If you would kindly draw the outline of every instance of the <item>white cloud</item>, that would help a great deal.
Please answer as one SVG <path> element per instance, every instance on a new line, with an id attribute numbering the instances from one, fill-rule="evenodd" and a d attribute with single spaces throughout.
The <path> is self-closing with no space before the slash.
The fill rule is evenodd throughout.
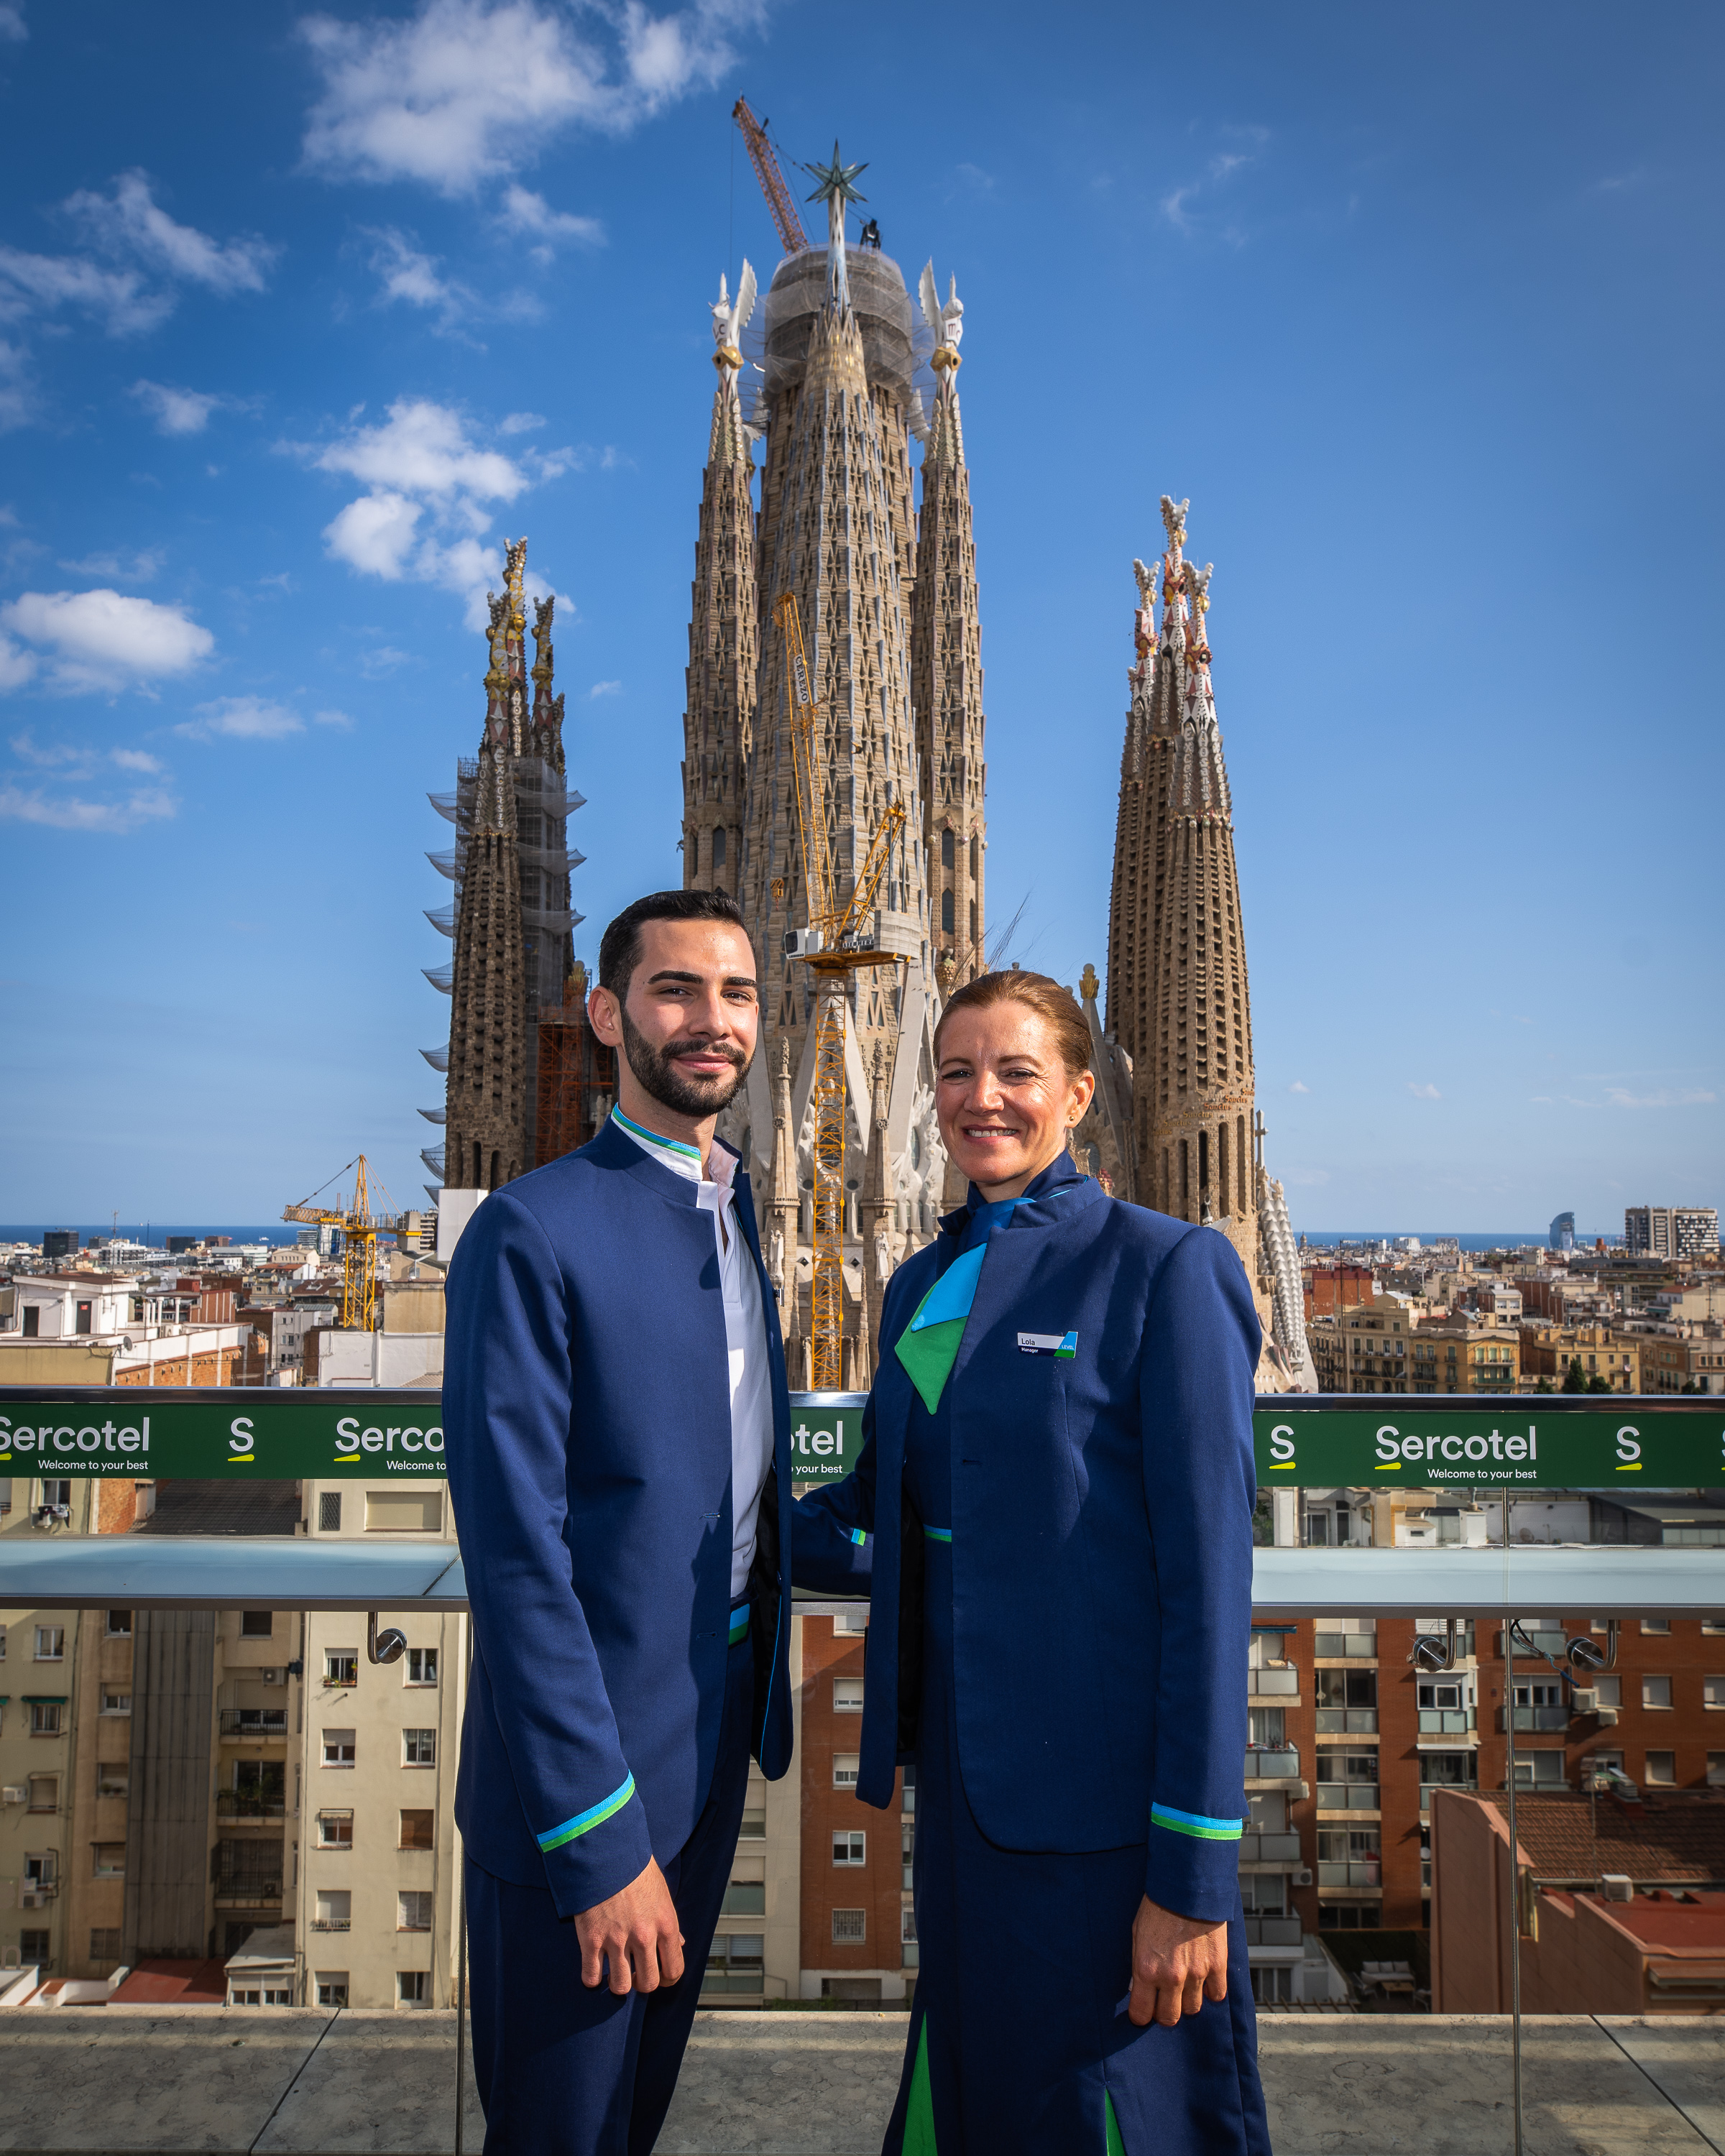
<path id="1" fill-rule="evenodd" d="M 7 431 L 25 424 L 33 413 L 35 400 L 33 388 L 28 377 L 28 361 L 23 347 L 0 338 L 0 431 Z"/>
<path id="2" fill-rule="evenodd" d="M 685 93 L 715 84 L 733 59 L 731 35 L 763 19 L 762 0 L 701 0 L 680 13 L 655 18 L 639 0 L 588 15 L 603 46 L 578 38 L 568 14 L 532 0 L 423 0 L 412 18 L 348 23 L 324 14 L 304 18 L 299 28 L 323 77 L 323 93 L 309 116 L 303 147 L 307 164 L 328 173 L 377 182 L 414 179 L 450 196 L 469 193 L 485 178 L 513 172 L 558 130 L 577 124 L 613 133 L 624 133 Z"/>
<path id="3" fill-rule="evenodd" d="M 278 740 L 304 731 L 304 721 L 290 708 L 277 702 L 250 695 L 218 699 L 196 707 L 198 717 L 175 728 L 177 732 L 187 738 L 206 741 L 223 737 L 247 740 Z"/>
<path id="4" fill-rule="evenodd" d="M 354 426 L 341 439 L 316 452 L 301 449 L 317 469 L 356 477 L 369 490 L 341 509 L 324 530 L 328 552 L 362 572 L 393 582 L 407 578 L 439 585 L 465 598 L 470 626 L 485 625 L 485 591 L 498 584 L 501 565 L 498 549 L 486 540 L 495 505 L 512 501 L 536 480 L 558 476 L 567 466 L 567 451 L 520 461 L 474 440 L 460 413 L 427 400 L 399 399 L 389 407 L 386 421 L 372 427 Z"/>
<path id="5" fill-rule="evenodd" d="M 28 33 L 21 8 L 8 3 L 0 6 L 0 39 L 10 42 L 27 42 Z"/>
<path id="6" fill-rule="evenodd" d="M 109 197 L 83 190 L 69 198 L 64 208 L 86 225 L 100 244 L 113 254 L 136 254 L 177 280 L 198 284 L 219 294 L 264 290 L 266 273 L 280 249 L 254 237 L 221 243 L 190 226 L 177 223 L 154 202 L 148 175 L 136 170 L 118 176 Z"/>
<path id="7" fill-rule="evenodd" d="M 147 773 L 160 774 L 165 767 L 157 758 L 146 752 L 121 748 L 110 752 L 111 761 L 122 768 Z"/>
<path id="8" fill-rule="evenodd" d="M 1291 1095 L 1305 1095 L 1309 1093 L 1310 1088 L 1296 1079 L 1290 1084 L 1286 1090 Z"/>
<path id="9" fill-rule="evenodd" d="M 33 824 L 64 830 L 119 834 L 131 830 L 142 823 L 174 816 L 178 804 L 163 788 L 136 789 L 123 799 L 94 800 L 74 795 L 53 795 L 41 788 L 25 789 L 10 782 L 0 784 L 0 819 Z"/>
<path id="10" fill-rule="evenodd" d="M 95 552 L 79 560 L 64 559 L 58 563 L 62 569 L 75 575 L 104 578 L 118 582 L 145 582 L 152 580 L 162 567 L 164 557 L 160 550 L 139 550 L 128 557 L 114 552 Z"/>
<path id="11" fill-rule="evenodd" d="M 476 304 L 475 294 L 466 286 L 439 276 L 440 259 L 418 251 L 402 232 L 391 227 L 369 234 L 376 243 L 369 265 L 379 279 L 384 302 L 398 301 L 437 312 L 442 326 L 449 327 Z"/>
<path id="12" fill-rule="evenodd" d="M 103 262 L 87 254 L 53 257 L 0 246 L 0 319 L 16 319 L 74 308 L 101 319 L 111 336 L 139 335 L 157 326 L 175 310 L 181 287 L 192 283 L 222 295 L 263 290 L 268 270 L 279 250 L 256 237 L 220 242 L 191 226 L 178 223 L 155 203 L 148 175 L 136 170 L 117 177 L 108 195 L 83 190 L 66 198 L 62 211 L 82 226 Z"/>
<path id="13" fill-rule="evenodd" d="M 143 689 L 157 679 L 187 672 L 210 654 L 215 644 L 212 634 L 179 608 L 105 588 L 78 593 L 27 593 L 0 609 L 0 625 L 49 654 L 49 686 L 66 693 L 116 691 L 129 686 Z"/>
<path id="14" fill-rule="evenodd" d="M 141 378 L 132 385 L 129 393 L 141 403 L 155 420 L 158 432 L 166 436 L 185 436 L 204 432 L 211 413 L 232 401 L 219 394 L 180 389 Z"/>
<path id="15" fill-rule="evenodd" d="M 1407 1081 L 1407 1090 L 1417 1098 L 1435 1100 L 1443 1097 L 1434 1084 Z"/>
<path id="16" fill-rule="evenodd" d="M 498 432 L 506 436 L 536 430 L 547 424 L 544 415 L 526 412 L 510 413 L 499 424 Z"/>
<path id="17" fill-rule="evenodd" d="M 313 716 L 313 724 L 342 731 L 352 731 L 356 722 L 350 716 L 338 709 L 331 708 L 316 711 Z"/>
<path id="18" fill-rule="evenodd" d="M 1717 1096 L 1713 1091 L 1698 1089 L 1662 1090 L 1651 1094 L 1637 1096 L 1620 1087 L 1606 1088 L 1606 1101 L 1611 1106 L 1627 1108 L 1661 1108 L 1715 1104 Z"/>
<path id="19" fill-rule="evenodd" d="M 506 191 L 500 218 L 506 229 L 531 237 L 540 243 L 529 251 L 542 263 L 551 260 L 558 241 L 588 247 L 603 246 L 606 236 L 603 223 L 599 219 L 554 210 L 541 195 L 512 182 Z"/>
<path id="20" fill-rule="evenodd" d="M 23 650 L 6 636 L 0 634 L 0 693 L 5 693 L 21 686 L 33 676 L 36 666 L 34 655 Z"/>
<path id="21" fill-rule="evenodd" d="M 597 700 L 621 693 L 623 686 L 621 680 L 600 680 L 592 685 L 588 693 L 590 700 Z"/>

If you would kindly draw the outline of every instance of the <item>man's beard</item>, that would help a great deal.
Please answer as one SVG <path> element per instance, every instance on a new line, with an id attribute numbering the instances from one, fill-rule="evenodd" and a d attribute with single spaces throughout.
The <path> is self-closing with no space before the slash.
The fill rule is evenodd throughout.
<path id="1" fill-rule="evenodd" d="M 627 1060 L 637 1081 L 653 1099 L 676 1113 L 700 1120 L 724 1111 L 744 1085 L 747 1065 L 733 1047 L 716 1043 L 701 1043 L 709 1054 L 728 1056 L 735 1065 L 732 1075 L 697 1079 L 685 1075 L 633 1024 L 626 1009 L 619 1004 L 619 1013 Z M 694 1042 L 679 1041 L 679 1048 L 696 1045 Z"/>

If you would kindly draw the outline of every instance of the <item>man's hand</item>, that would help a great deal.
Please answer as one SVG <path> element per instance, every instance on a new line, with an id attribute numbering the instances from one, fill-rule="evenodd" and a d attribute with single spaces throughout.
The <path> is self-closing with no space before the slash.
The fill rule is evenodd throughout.
<path id="1" fill-rule="evenodd" d="M 1206 1998 L 1220 2002 L 1227 1994 L 1227 1928 L 1185 1918 L 1160 1907 L 1146 1897 L 1142 1900 L 1132 1927 L 1132 1982 L 1127 2010 L 1130 2020 L 1142 2028 L 1154 2020 L 1167 2027 L 1175 2026 L 1183 2015 L 1196 2015 Z"/>
<path id="2" fill-rule="evenodd" d="M 613 1994 L 625 1995 L 633 1989 L 647 1994 L 661 1984 L 675 1984 L 684 1974 L 683 1941 L 675 1907 L 657 1861 L 650 1859 L 647 1867 L 628 1887 L 577 1916 L 573 1919 L 582 1952 L 582 1980 L 588 1988 L 597 1988 L 605 1979 L 608 1964 L 608 1987 Z"/>

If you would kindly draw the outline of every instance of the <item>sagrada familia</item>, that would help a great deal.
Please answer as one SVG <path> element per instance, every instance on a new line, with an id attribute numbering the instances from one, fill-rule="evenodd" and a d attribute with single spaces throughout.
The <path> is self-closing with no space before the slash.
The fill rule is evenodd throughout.
<path id="1" fill-rule="evenodd" d="M 848 896 L 887 809 L 902 809 L 876 895 L 873 946 L 897 960 L 845 976 L 845 1383 L 867 1385 L 885 1279 L 963 1194 L 950 1171 L 934 1115 L 932 1034 L 944 997 L 987 965 L 985 726 L 974 540 L 957 381 L 964 309 L 925 268 L 914 306 L 900 267 L 875 244 L 847 244 L 845 213 L 855 192 L 837 154 L 815 172 L 829 212 L 829 244 L 791 254 L 760 295 L 750 265 L 712 307 L 714 389 L 696 536 L 684 726 L 681 851 L 685 885 L 733 892 L 757 944 L 762 1045 L 720 1130 L 750 1166 L 794 1385 L 809 1383 L 815 1070 L 814 985 L 784 942 L 806 921 L 784 641 L 773 617 L 783 594 L 795 594 L 814 677 L 828 842 L 838 887 Z M 1264 1169 L 1232 817 L 1204 625 L 1211 572 L 1185 559 L 1185 506 L 1162 498 L 1167 547 L 1155 572 L 1140 563 L 1107 942 L 1106 1011 L 1091 967 L 1079 983 L 1100 1084 L 1074 1152 L 1119 1197 L 1213 1226 L 1235 1244 L 1266 1320 L 1265 1389 L 1311 1383 L 1298 1262 L 1281 1188 Z M 424 1051 L 448 1076 L 444 1145 L 424 1154 L 444 1192 L 487 1190 L 584 1141 L 608 1109 L 615 1071 L 583 1027 L 584 972 L 572 962 L 567 817 L 583 804 L 565 780 L 562 696 L 552 694 L 550 601 L 535 608 L 536 664 L 525 667 L 524 541 L 508 546 L 505 594 L 493 598 L 480 752 L 432 803 L 457 826 L 456 848 L 430 858 L 456 885 L 456 904 L 431 918 L 454 942 L 451 963 L 427 975 L 452 996 L 449 1047 Z"/>

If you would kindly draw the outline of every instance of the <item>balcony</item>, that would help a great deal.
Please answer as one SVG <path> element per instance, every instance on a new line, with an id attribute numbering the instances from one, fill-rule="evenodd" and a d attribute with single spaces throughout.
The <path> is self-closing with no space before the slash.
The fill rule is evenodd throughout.
<path id="1" fill-rule="evenodd" d="M 1319 1887 L 1357 1888 L 1379 1888 L 1381 1885 L 1381 1862 L 1378 1861 L 1355 1860 L 1344 1861 L 1319 1861 L 1317 1866 L 1317 1883 Z"/>
<path id="2" fill-rule="evenodd" d="M 214 1897 L 217 1908 L 239 1909 L 279 1907 L 282 1899 L 282 1883 L 280 1877 L 218 1876 L 214 1885 Z"/>
<path id="3" fill-rule="evenodd" d="M 1249 1670 L 1249 1697 L 1252 1701 L 1277 1699 L 1284 1701 L 1297 1698 L 1299 1692 L 1299 1671 L 1294 1666 L 1259 1666 Z"/>
<path id="4" fill-rule="evenodd" d="M 1460 1736 L 1477 1732 L 1477 1709 L 1421 1709 L 1418 1711 L 1418 1734 L 1421 1736 Z"/>
<path id="5" fill-rule="evenodd" d="M 223 1822 L 282 1823 L 286 1816 L 284 1796 L 259 1797 L 230 1790 L 218 1791 L 216 1800 L 217 1817 Z"/>
<path id="6" fill-rule="evenodd" d="M 1314 1650 L 1316 1657 L 1320 1660 L 1353 1659 L 1375 1659 L 1377 1649 L 1376 1632 L 1332 1632 L 1320 1631 L 1315 1634 Z"/>
<path id="7" fill-rule="evenodd" d="M 286 1708 L 223 1708 L 219 1710 L 219 1734 L 223 1738 L 285 1739 L 288 1732 L 288 1716 Z"/>
<path id="8" fill-rule="evenodd" d="M 1566 1731 L 1572 1718 L 1572 1709 L 1567 1705 L 1541 1705 L 1538 1706 L 1517 1706 L 1513 1711 L 1515 1732 L 1553 1732 Z M 1506 1710 L 1501 1707 L 1497 1711 L 1496 1727 L 1501 1732 L 1504 1728 Z"/>
<path id="9" fill-rule="evenodd" d="M 1248 1946 L 1281 1947 L 1300 1947 L 1302 1943 L 1302 1923 L 1300 1917 L 1278 1914 L 1260 1915 L 1248 1913 L 1244 1919 Z"/>
<path id="10" fill-rule="evenodd" d="M 1378 1709 L 1362 1707 L 1320 1707 L 1316 1710 L 1316 1728 L 1317 1735 L 1335 1734 L 1376 1734 L 1378 1728 Z"/>
<path id="11" fill-rule="evenodd" d="M 1239 1860 L 1242 1864 L 1259 1863 L 1298 1866 L 1301 1861 L 1299 1834 L 1292 1832 L 1243 1833 L 1240 1844 Z"/>
<path id="12" fill-rule="evenodd" d="M 1291 1747 L 1250 1748 L 1245 1754 L 1245 1775 L 1248 1784 L 1256 1781 L 1286 1781 L 1297 1779 L 1299 1775 L 1298 1748 Z"/>
<path id="13" fill-rule="evenodd" d="M 1380 1809 L 1380 1789 L 1376 1782 L 1320 1782 L 1316 1786 L 1316 1804 L 1317 1812 L 1375 1811 Z"/>

